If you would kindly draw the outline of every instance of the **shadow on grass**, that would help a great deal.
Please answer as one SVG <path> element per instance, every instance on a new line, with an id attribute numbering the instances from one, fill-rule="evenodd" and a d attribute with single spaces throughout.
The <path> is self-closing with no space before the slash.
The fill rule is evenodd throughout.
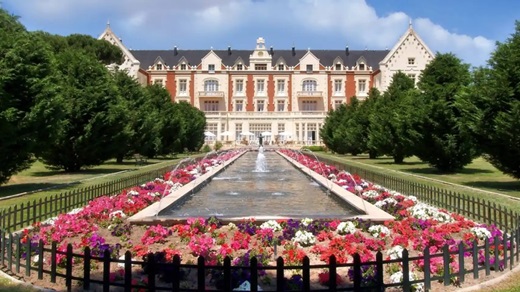
<path id="1" fill-rule="evenodd" d="M 373 164 L 386 165 L 428 165 L 424 162 L 419 161 L 407 162 L 405 161 L 401 163 L 396 163 L 392 160 L 385 159 L 382 161 L 378 161 Z"/>
<path id="2" fill-rule="evenodd" d="M 83 169 L 79 171 L 75 172 L 66 172 L 62 170 L 53 170 L 37 172 L 32 173 L 31 176 L 40 177 L 47 177 L 59 175 L 81 175 L 100 174 L 100 175 L 104 174 L 108 174 L 123 171 L 128 169 L 112 168 L 93 168 L 91 169 Z M 134 164 L 128 164 L 131 165 L 136 165 Z"/>
<path id="3" fill-rule="evenodd" d="M 501 181 L 503 182 L 497 181 L 475 181 L 473 182 L 467 182 L 463 183 L 464 185 L 473 187 L 478 188 L 483 188 L 492 189 L 500 191 L 519 191 L 520 189 L 520 181 Z"/>
<path id="4" fill-rule="evenodd" d="M 468 175 L 476 174 L 489 173 L 493 173 L 493 171 L 492 170 L 473 168 L 465 168 L 462 170 L 455 172 L 442 172 L 434 168 L 412 168 L 408 169 L 403 169 L 402 171 L 411 173 L 416 174 L 423 174 L 442 175 L 446 175 L 450 174 L 454 175 L 459 174 L 470 174 Z"/>
<path id="5" fill-rule="evenodd" d="M 70 186 L 78 183 L 72 183 L 68 184 L 64 183 L 21 183 L 23 184 L 18 184 L 3 186 L 0 187 L 0 197 L 5 197 L 22 193 L 36 191 L 46 189 L 57 189 Z"/>

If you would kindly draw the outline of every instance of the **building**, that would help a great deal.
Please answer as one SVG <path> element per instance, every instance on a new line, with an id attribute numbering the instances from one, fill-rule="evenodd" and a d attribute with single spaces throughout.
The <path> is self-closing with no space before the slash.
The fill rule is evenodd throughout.
<path id="1" fill-rule="evenodd" d="M 244 140 L 255 143 L 262 132 L 265 142 L 282 142 L 300 145 L 320 144 L 319 132 L 328 111 L 348 102 L 354 96 L 362 100 L 366 98 L 370 88 L 375 87 L 382 91 L 387 88 L 394 73 L 400 70 L 416 80 L 426 65 L 435 56 L 410 26 L 391 50 L 351 50 L 347 47 L 341 50 L 298 50 L 294 47 L 288 50 L 267 48 L 264 38 L 257 38 L 254 50 L 236 50 L 229 47 L 225 50 L 186 50 L 175 47 L 170 50 L 129 50 L 108 26 L 99 38 L 104 39 L 121 48 L 125 59 L 120 67 L 144 84 L 161 84 L 170 92 L 173 102 L 185 101 L 205 112 L 207 120 L 207 140 L 219 140 L 237 144 Z"/>

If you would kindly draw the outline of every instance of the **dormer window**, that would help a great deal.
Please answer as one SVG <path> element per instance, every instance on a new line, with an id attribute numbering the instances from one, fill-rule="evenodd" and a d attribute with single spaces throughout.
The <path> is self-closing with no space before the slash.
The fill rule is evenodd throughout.
<path id="1" fill-rule="evenodd" d="M 209 73 L 214 73 L 215 71 L 215 65 L 213 64 L 208 64 L 208 69 Z"/>
<path id="2" fill-rule="evenodd" d="M 284 71 L 285 69 L 285 68 L 284 64 L 278 64 L 278 70 L 280 71 Z"/>
<path id="3" fill-rule="evenodd" d="M 243 70 L 243 65 L 241 64 L 237 64 L 236 66 L 236 70 Z"/>
<path id="4" fill-rule="evenodd" d="M 342 64 L 338 63 L 336 64 L 335 65 L 335 70 L 342 70 Z"/>
<path id="5" fill-rule="evenodd" d="M 313 71 L 313 65 L 311 64 L 307 65 L 306 66 L 306 73 L 312 73 Z"/>
<path id="6" fill-rule="evenodd" d="M 365 64 L 364 63 L 360 63 L 358 66 L 359 70 L 364 71 L 365 69 Z"/>
<path id="7" fill-rule="evenodd" d="M 187 68 L 186 64 L 181 64 L 180 66 L 180 70 L 186 70 Z"/>
<path id="8" fill-rule="evenodd" d="M 163 65 L 161 64 L 156 64 L 156 70 L 163 70 Z"/>
<path id="9" fill-rule="evenodd" d="M 408 58 L 408 65 L 415 65 L 415 58 Z"/>

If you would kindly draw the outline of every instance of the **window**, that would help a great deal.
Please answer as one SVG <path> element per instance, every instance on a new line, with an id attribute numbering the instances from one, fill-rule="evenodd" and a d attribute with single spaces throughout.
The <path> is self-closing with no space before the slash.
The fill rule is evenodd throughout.
<path id="1" fill-rule="evenodd" d="M 277 80 L 277 91 L 278 95 L 283 95 L 285 92 L 285 80 Z"/>
<path id="2" fill-rule="evenodd" d="M 407 76 L 411 78 L 411 79 L 415 81 L 413 82 L 416 82 L 416 74 L 407 74 Z"/>
<path id="3" fill-rule="evenodd" d="M 257 108 L 256 108 L 258 112 L 262 112 L 264 111 L 264 107 L 265 103 L 263 100 L 258 100 L 257 103 Z"/>
<path id="4" fill-rule="evenodd" d="M 313 65 L 311 64 L 307 65 L 306 66 L 306 72 L 308 73 L 312 73 L 313 71 Z"/>
<path id="5" fill-rule="evenodd" d="M 255 64 L 255 70 L 267 70 L 267 64 Z"/>
<path id="6" fill-rule="evenodd" d="M 279 64 L 278 67 L 279 72 L 280 71 L 284 71 L 285 69 L 285 68 L 284 64 Z"/>
<path id="7" fill-rule="evenodd" d="M 317 91 L 316 90 L 317 86 L 317 82 L 314 80 L 304 80 L 302 86 L 302 91 L 311 92 Z"/>
<path id="8" fill-rule="evenodd" d="M 218 81 L 216 80 L 206 80 L 204 83 L 204 91 L 210 92 L 214 92 L 218 91 Z"/>
<path id="9" fill-rule="evenodd" d="M 415 65 L 415 58 L 408 58 L 408 65 Z"/>
<path id="10" fill-rule="evenodd" d="M 335 100 L 334 103 L 334 109 L 335 109 L 337 110 L 343 103 L 341 100 Z"/>
<path id="11" fill-rule="evenodd" d="M 281 100 L 278 100 L 277 103 L 277 111 L 281 112 L 285 111 L 285 101 Z"/>
<path id="12" fill-rule="evenodd" d="M 213 64 L 209 64 L 208 66 L 208 70 L 210 73 L 214 73 L 215 71 L 215 65 Z"/>
<path id="13" fill-rule="evenodd" d="M 187 68 L 186 64 L 181 64 L 180 66 L 180 70 L 186 70 Z"/>
<path id="14" fill-rule="evenodd" d="M 244 81 L 241 79 L 239 79 L 234 82 L 236 82 L 235 85 L 235 93 L 241 95 L 239 94 L 243 94 L 243 89 Z"/>
<path id="15" fill-rule="evenodd" d="M 362 71 L 365 70 L 365 64 L 363 63 L 361 63 L 357 66 L 360 68 L 358 69 Z"/>
<path id="16" fill-rule="evenodd" d="M 342 92 L 342 85 L 343 81 L 340 79 L 336 79 L 334 82 L 334 90 L 335 94 L 341 94 Z"/>
<path id="17" fill-rule="evenodd" d="M 241 64 L 237 64 L 236 66 L 236 70 L 243 70 L 243 65 Z"/>
<path id="18" fill-rule="evenodd" d="M 342 70 L 342 65 L 339 63 L 335 65 L 335 70 Z"/>
<path id="19" fill-rule="evenodd" d="M 244 107 L 243 109 L 243 102 L 242 100 L 238 100 L 236 101 L 235 102 L 235 111 L 239 112 L 243 111 Z"/>
<path id="20" fill-rule="evenodd" d="M 182 79 L 180 80 L 179 81 L 179 95 L 186 95 L 187 93 L 187 81 L 186 79 Z"/>
<path id="21" fill-rule="evenodd" d="M 162 64 L 156 64 L 156 70 L 163 70 L 163 68 Z"/>
<path id="22" fill-rule="evenodd" d="M 164 86 L 163 81 L 163 79 L 155 79 L 154 82 L 154 84 L 158 84 L 162 86 Z"/>
<path id="23" fill-rule="evenodd" d="M 302 110 L 305 111 L 316 111 L 317 109 L 317 101 L 305 101 L 304 99 L 303 103 L 303 107 Z"/>
<path id="24" fill-rule="evenodd" d="M 262 79 L 258 79 L 260 80 L 257 80 L 256 84 L 256 88 L 257 94 L 264 94 L 265 92 L 265 81 Z"/>
<path id="25" fill-rule="evenodd" d="M 358 80 L 358 92 L 361 93 L 365 93 L 366 91 L 366 80 L 364 79 L 360 79 L 362 80 Z"/>
<path id="26" fill-rule="evenodd" d="M 213 112 L 218 111 L 219 107 L 219 102 L 217 101 L 204 101 L 204 111 L 207 112 Z"/>

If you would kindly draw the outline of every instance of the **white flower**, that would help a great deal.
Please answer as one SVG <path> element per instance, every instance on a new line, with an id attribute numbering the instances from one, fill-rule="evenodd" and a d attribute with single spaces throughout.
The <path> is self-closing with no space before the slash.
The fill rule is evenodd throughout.
<path id="1" fill-rule="evenodd" d="M 347 222 L 343 222 L 339 223 L 336 229 L 337 232 L 342 235 L 347 234 L 352 234 L 356 232 L 356 227 L 354 223 L 350 221 L 345 221 Z"/>
<path id="2" fill-rule="evenodd" d="M 380 195 L 378 191 L 374 190 L 369 190 L 364 192 L 363 191 L 362 195 L 368 198 L 374 198 L 379 196 Z"/>
<path id="3" fill-rule="evenodd" d="M 83 210 L 83 208 L 76 208 L 72 210 L 67 213 L 73 215 L 76 214 L 77 214 Z"/>
<path id="4" fill-rule="evenodd" d="M 121 218 L 125 218 L 127 217 L 125 213 L 121 210 L 117 210 L 115 211 L 114 211 L 109 214 L 109 218 L 111 219 L 117 216 Z"/>
<path id="5" fill-rule="evenodd" d="M 295 235 L 292 239 L 293 242 L 296 242 L 303 246 L 308 246 L 314 244 L 316 240 L 315 236 L 311 233 L 306 231 L 304 231 L 298 230 Z"/>
<path id="6" fill-rule="evenodd" d="M 334 181 L 338 180 L 337 179 L 336 175 L 332 173 L 330 174 L 329 174 L 328 178 L 330 179 L 328 180 Z"/>
<path id="7" fill-rule="evenodd" d="M 34 257 L 33 255 L 32 262 L 34 263 L 38 263 L 39 261 L 39 255 L 35 255 Z M 43 258 L 43 263 L 44 263 L 46 262 L 45 258 Z"/>
<path id="8" fill-rule="evenodd" d="M 407 209 L 412 217 L 419 219 L 425 220 L 429 219 L 433 219 L 441 223 L 453 222 L 454 220 L 451 215 L 443 211 L 441 211 L 437 208 L 430 206 L 424 203 L 418 203 L 413 206 Z"/>
<path id="9" fill-rule="evenodd" d="M 313 219 L 311 218 L 303 218 L 301 221 L 301 222 L 303 226 L 307 226 L 313 222 Z"/>
<path id="10" fill-rule="evenodd" d="M 387 204 L 395 206 L 398 203 L 394 198 L 390 197 L 383 200 L 379 201 L 374 204 L 376 207 L 381 208 Z"/>
<path id="11" fill-rule="evenodd" d="M 405 198 L 408 198 L 406 199 L 413 201 L 415 203 L 419 202 L 418 201 L 417 197 L 413 196 L 409 196 Z"/>
<path id="12" fill-rule="evenodd" d="M 483 227 L 474 227 L 469 230 L 477 237 L 477 238 L 482 240 L 493 237 L 490 231 Z"/>
<path id="13" fill-rule="evenodd" d="M 268 220 L 260 225 L 260 228 L 263 229 L 271 229 L 275 232 L 277 231 L 281 231 L 282 229 L 282 228 L 279 223 L 274 220 Z"/>
<path id="14" fill-rule="evenodd" d="M 132 196 L 138 196 L 139 194 L 140 193 L 134 190 L 132 190 L 128 192 L 127 195 Z"/>
<path id="15" fill-rule="evenodd" d="M 229 222 L 227 226 L 232 230 L 236 228 L 237 227 L 233 222 Z"/>
<path id="16" fill-rule="evenodd" d="M 402 283 L 403 281 L 403 276 L 404 276 L 402 271 L 398 271 L 390 276 L 390 279 L 393 284 Z M 420 292 L 425 291 L 424 288 L 424 284 L 422 283 L 417 283 L 412 285 L 412 291 Z M 409 273 L 409 280 L 412 281 L 418 280 L 417 279 L 414 273 L 410 272 Z"/>
<path id="17" fill-rule="evenodd" d="M 55 221 L 59 218 L 55 216 L 56 217 L 52 217 L 45 220 L 40 223 L 43 225 L 51 225 L 51 226 L 55 224 Z"/>
<path id="18" fill-rule="evenodd" d="M 155 180 L 154 181 L 158 183 L 160 183 L 164 182 L 164 179 L 160 178 L 155 178 Z M 142 186 L 144 187 L 146 185 L 143 184 Z"/>
<path id="19" fill-rule="evenodd" d="M 387 251 L 387 255 L 391 258 L 389 259 L 398 259 L 402 258 L 402 254 L 404 250 L 403 246 L 397 245 Z"/>
<path id="20" fill-rule="evenodd" d="M 384 236 L 386 236 L 385 237 L 390 235 L 390 231 L 386 226 L 382 225 L 374 225 L 370 227 L 369 227 L 368 231 L 373 237 L 378 238 Z"/>

